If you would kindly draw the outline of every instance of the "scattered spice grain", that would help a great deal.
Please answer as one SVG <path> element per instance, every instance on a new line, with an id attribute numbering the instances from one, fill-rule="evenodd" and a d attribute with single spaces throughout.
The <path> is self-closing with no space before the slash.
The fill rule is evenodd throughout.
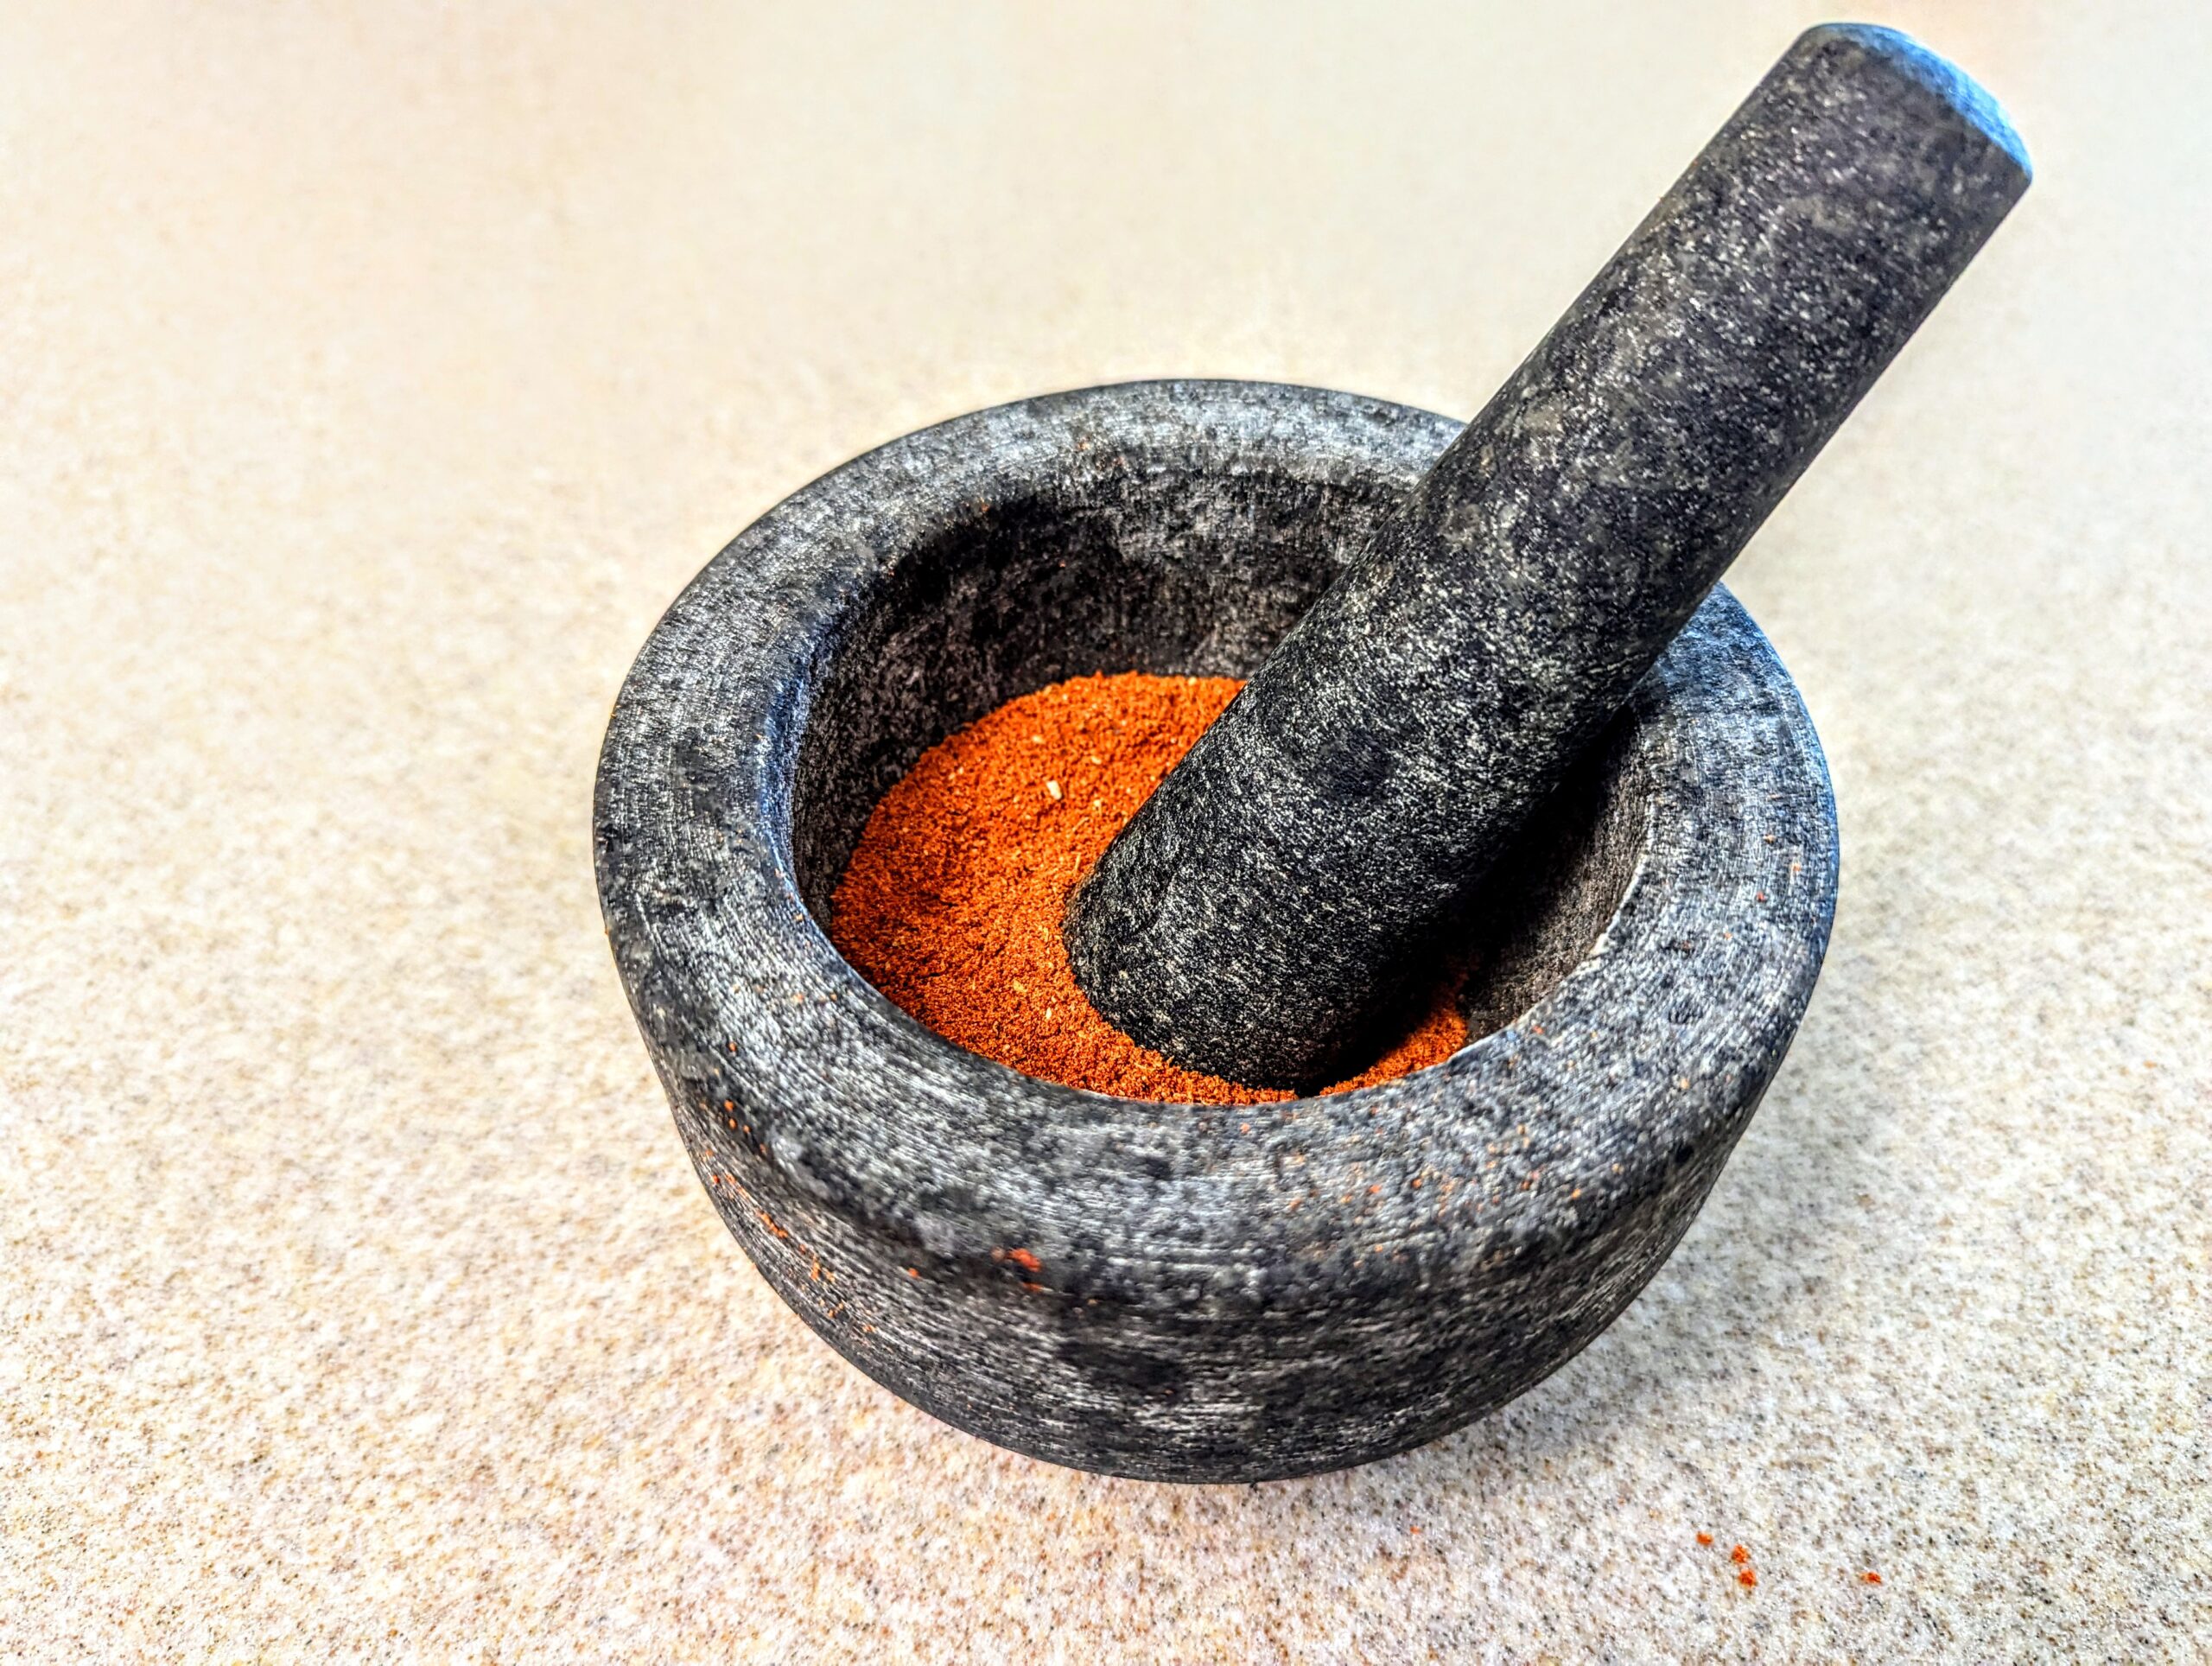
<path id="1" fill-rule="evenodd" d="M 1294 1097 L 1182 1069 L 1113 1028 L 1076 985 L 1060 932 L 1068 897 L 1116 834 L 1242 686 L 1235 680 L 1124 673 L 1077 677 L 1014 699 L 927 750 L 874 807 L 832 900 L 831 939 L 851 963 L 895 1004 L 948 1040 L 1035 1077 L 1103 1093 L 1154 1101 L 1253 1104 Z M 1445 982 L 1407 1026 L 1402 1039 L 1367 1071 L 1325 1090 L 1332 1092 L 1381 1083 L 1443 1060 L 1467 1040 L 1453 982 Z"/>

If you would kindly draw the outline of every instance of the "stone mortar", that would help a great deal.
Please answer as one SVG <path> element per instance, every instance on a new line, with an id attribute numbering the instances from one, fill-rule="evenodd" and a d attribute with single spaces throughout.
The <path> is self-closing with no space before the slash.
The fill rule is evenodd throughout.
<path id="1" fill-rule="evenodd" d="M 889 1004 L 838 956 L 823 930 L 830 894 L 872 804 L 928 745 L 1020 692 L 1098 670 L 1243 676 L 1255 666 L 1460 430 L 1452 420 L 1370 398 L 1274 385 L 1171 381 L 1096 389 L 995 408 L 904 437 L 822 477 L 751 525 L 690 584 L 654 631 L 624 687 L 602 751 L 594 817 L 598 886 L 619 970 L 694 1163 L 727 1224 L 774 1288 L 834 1348 L 879 1383 L 960 1428 L 1054 1463 L 1188 1483 L 1276 1478 L 1370 1460 L 1431 1440 L 1504 1402 L 1572 1358 L 1634 1298 L 1689 1224 L 1781 1061 L 1814 986 L 1830 925 L 1837 867 L 1833 800 L 1815 734 L 1785 671 L 1737 602 L 1715 591 L 1453 932 L 1475 956 L 1468 1046 L 1439 1066 L 1374 1089 L 1252 1108 L 1166 1105 L 1104 1097 L 1033 1079 L 942 1040 Z"/>

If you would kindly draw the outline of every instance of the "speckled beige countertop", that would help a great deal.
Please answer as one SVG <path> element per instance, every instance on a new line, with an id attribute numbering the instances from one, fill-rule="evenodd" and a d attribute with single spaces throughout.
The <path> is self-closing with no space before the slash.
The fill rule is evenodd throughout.
<path id="1" fill-rule="evenodd" d="M 1294 378 L 1471 412 L 1804 21 L 1797 4 L 917 10 L 14 4 L 0 24 L 0 1660 L 2203 1659 L 2212 1649 L 2212 489 L 2204 8 L 1968 3 L 1883 8 L 2005 96 L 2039 163 L 2024 206 L 1738 565 L 1735 583 L 1796 671 L 1831 754 L 1846 842 L 1834 951 L 1795 1052 L 1698 1224 L 1647 1294 L 1586 1354 L 1498 1417 L 1361 1472 L 1251 1489 L 1169 1489 L 1049 1469 L 948 1430 L 862 1380 L 785 1313 L 734 1247 L 689 1171 L 605 952 L 588 867 L 587 800 L 601 725 L 630 657 L 679 584 L 774 499 L 860 449 L 935 418 L 1036 391 L 1166 372 Z"/>

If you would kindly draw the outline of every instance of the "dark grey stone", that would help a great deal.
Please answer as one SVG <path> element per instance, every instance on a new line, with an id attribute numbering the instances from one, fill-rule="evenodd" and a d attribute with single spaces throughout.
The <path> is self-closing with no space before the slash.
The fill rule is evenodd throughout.
<path id="1" fill-rule="evenodd" d="M 1343 1076 L 1374 1048 L 1373 1021 L 1427 965 L 1452 915 L 1700 604 L 1731 560 L 1980 247 L 2029 181 L 2024 154 L 1993 106 L 1967 79 L 1892 31 L 1834 25 L 1802 35 L 1595 280 L 1116 842 L 1071 909 L 1067 938 L 1078 982 L 1123 1031 L 1186 1065 L 1249 1084 L 1307 1087 Z"/>
<path id="2" fill-rule="evenodd" d="M 1813 986 L 1828 930 L 1837 862 L 1833 805 L 1816 741 L 1787 675 L 1736 602 L 1717 592 L 1654 668 L 1514 855 L 1515 878 L 1459 927 L 1479 965 L 1465 998 L 1474 1042 L 1436 1068 L 1373 1090 L 1247 1110 L 1128 1102 L 1033 1080 L 930 1034 L 860 979 L 824 936 L 826 904 L 874 801 L 930 743 L 1021 691 L 1099 669 L 1243 675 L 1257 665 L 1449 444 L 1459 425 L 1408 408 L 1302 388 L 1187 381 L 1094 390 L 990 410 L 901 439 L 820 479 L 753 525 L 699 575 L 656 628 L 622 691 L 602 753 L 594 821 L 599 884 L 614 956 L 686 1146 L 726 1223 L 773 1287 L 834 1348 L 880 1383 L 964 1430 L 1056 1462 L 1138 1477 L 1219 1482 L 1294 1475 L 1376 1459 L 1441 1435 L 1529 1387 L 1601 1331 L 1652 1275 L 1694 1215 L 1783 1055 Z"/>

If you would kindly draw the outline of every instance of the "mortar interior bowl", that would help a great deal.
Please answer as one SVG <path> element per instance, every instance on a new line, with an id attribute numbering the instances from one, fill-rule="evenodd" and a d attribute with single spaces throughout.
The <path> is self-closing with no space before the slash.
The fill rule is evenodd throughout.
<path id="1" fill-rule="evenodd" d="M 832 891 L 874 800 L 934 741 L 1015 695 L 1092 671 L 1248 674 L 1459 430 L 1450 419 L 1371 399 L 1294 386 L 1184 380 L 1093 389 L 983 410 L 899 439 L 823 476 L 751 525 L 700 574 L 652 632 L 622 691 L 602 751 L 594 814 L 598 886 L 619 970 L 696 1171 L 729 1229 L 783 1300 L 860 1370 L 944 1421 L 1014 1450 L 1089 1470 L 1185 1482 L 1269 1479 L 1371 1460 L 1429 1440 L 1497 1407 L 1562 1364 L 1624 1308 L 1686 1230 L 1773 1076 L 1810 995 L 1827 936 L 1837 872 L 1834 804 L 1816 738 L 1785 670 L 1734 599 L 1716 590 L 1457 930 L 1477 964 L 1465 996 L 1471 1043 L 1443 1064 L 1379 1087 L 1251 1108 L 1119 1100 L 1031 1078 L 944 1041 L 896 1009 L 842 961 L 824 932 Z"/>

